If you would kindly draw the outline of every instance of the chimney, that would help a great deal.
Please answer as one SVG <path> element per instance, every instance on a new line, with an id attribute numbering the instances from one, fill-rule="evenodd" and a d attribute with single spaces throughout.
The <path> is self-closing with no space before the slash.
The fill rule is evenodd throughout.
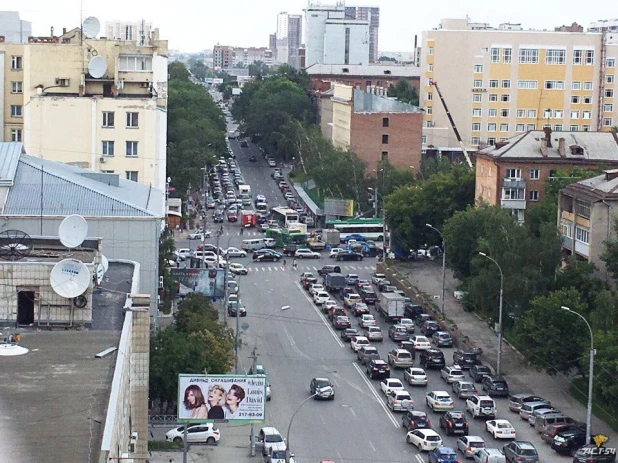
<path id="1" fill-rule="evenodd" d="M 54 37 L 54 28 L 55 27 L 51 26 L 50 35 L 50 37 Z"/>
<path id="2" fill-rule="evenodd" d="M 66 35 L 67 30 L 66 27 L 64 27 L 62 28 L 63 34 L 64 35 Z"/>
<path id="3" fill-rule="evenodd" d="M 559 140 L 558 151 L 560 156 L 564 158 L 565 156 L 565 138 L 560 137 Z"/>
<path id="4" fill-rule="evenodd" d="M 608 181 L 612 180 L 618 177 L 618 169 L 611 169 L 613 170 L 608 170 L 604 171 L 605 175 L 605 180 Z"/>
<path id="5" fill-rule="evenodd" d="M 546 138 L 542 138 L 541 141 L 541 154 L 545 157 L 547 157 L 547 140 Z"/>
<path id="6" fill-rule="evenodd" d="M 546 146 L 548 148 L 552 148 L 551 139 L 551 135 L 552 131 L 550 127 L 545 127 L 543 130 L 545 134 Z"/>

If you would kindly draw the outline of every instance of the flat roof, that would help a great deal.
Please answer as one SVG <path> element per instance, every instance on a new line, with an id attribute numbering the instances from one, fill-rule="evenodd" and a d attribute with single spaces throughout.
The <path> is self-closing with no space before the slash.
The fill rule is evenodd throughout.
<path id="1" fill-rule="evenodd" d="M 377 76 L 388 77 L 415 77 L 420 78 L 421 71 L 420 67 L 415 66 L 390 64 L 386 65 L 376 64 L 365 65 L 343 64 L 323 64 L 315 63 L 304 70 L 311 76 L 329 76 L 327 75 L 340 76 L 345 75 L 354 76 L 379 77 Z"/>

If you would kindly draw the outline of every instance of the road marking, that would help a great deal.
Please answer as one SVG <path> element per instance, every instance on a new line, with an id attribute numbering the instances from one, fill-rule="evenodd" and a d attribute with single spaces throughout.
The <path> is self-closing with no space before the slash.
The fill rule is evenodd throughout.
<path id="1" fill-rule="evenodd" d="M 350 410 L 350 412 L 354 415 L 355 419 L 357 416 L 353 409 L 353 408 L 348 409 Z"/>
<path id="2" fill-rule="evenodd" d="M 320 413 L 320 420 L 324 426 L 325 424 L 326 426 L 326 423 L 322 415 Z"/>
<path id="3" fill-rule="evenodd" d="M 272 267 L 267 267 L 269 271 L 272 271 Z"/>
<path id="4" fill-rule="evenodd" d="M 308 296 L 302 289 L 299 282 L 296 282 L 297 287 L 300 289 L 303 295 L 309 302 L 323 322 L 326 327 L 329 331 L 339 346 L 343 348 L 344 346 L 343 342 L 339 338 L 339 337 L 334 330 L 327 321 L 319 309 L 314 303 L 312 299 L 308 297 Z"/>
<path id="5" fill-rule="evenodd" d="M 293 350 L 297 353 L 303 357 L 308 360 L 313 361 L 313 358 L 306 354 L 301 350 L 298 347 L 295 342 L 295 341 L 284 325 L 283 326 L 284 332 L 285 332 L 291 345 Z"/>
<path id="6" fill-rule="evenodd" d="M 379 395 L 373 385 L 370 381 L 365 375 L 357 364 L 353 363 L 354 368 L 355 368 L 365 383 L 366 383 L 373 395 L 376 400 L 384 410 L 388 417 L 396 428 L 399 428 L 400 426 L 398 422 L 393 415 Z"/>
<path id="7" fill-rule="evenodd" d="M 261 267 L 262 271 L 265 271 L 265 268 L 263 267 Z"/>
<path id="8" fill-rule="evenodd" d="M 371 447 L 374 452 L 376 452 L 376 448 L 375 447 L 371 441 L 368 441 L 369 446 Z"/>
<path id="9" fill-rule="evenodd" d="M 274 267 L 274 270 L 277 271 L 280 269 L 278 267 Z"/>
<path id="10" fill-rule="evenodd" d="M 313 266 L 312 268 L 311 266 L 312 269 L 317 271 L 317 267 Z"/>
<path id="11" fill-rule="evenodd" d="M 415 454 L 416 459 L 418 462 L 419 463 L 424 463 L 423 458 L 422 460 L 422 456 L 417 454 L 416 456 Z"/>

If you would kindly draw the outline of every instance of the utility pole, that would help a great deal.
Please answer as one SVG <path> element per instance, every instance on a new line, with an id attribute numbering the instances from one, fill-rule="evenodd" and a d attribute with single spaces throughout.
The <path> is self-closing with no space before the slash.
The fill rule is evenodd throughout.
<path id="1" fill-rule="evenodd" d="M 255 432 L 254 423 L 251 423 L 250 432 L 250 453 L 252 457 L 256 455 L 256 451 Z M 251 371 L 255 373 L 257 366 L 257 357 L 258 359 L 257 350 L 257 338 L 256 340 L 256 345 L 255 345 L 251 356 L 248 357 L 252 359 L 252 369 Z"/>

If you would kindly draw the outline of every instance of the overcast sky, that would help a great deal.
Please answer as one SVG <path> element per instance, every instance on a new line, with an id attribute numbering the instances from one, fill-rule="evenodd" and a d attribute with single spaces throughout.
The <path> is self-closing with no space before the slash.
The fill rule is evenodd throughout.
<path id="1" fill-rule="evenodd" d="M 188 52 L 194 52 L 212 48 L 216 43 L 238 46 L 268 46 L 268 35 L 275 32 L 277 14 L 282 11 L 300 15 L 307 4 L 306 0 L 158 0 L 148 2 L 133 0 L 61 0 L 54 2 L 47 0 L 23 0 L 19 2 L 5 2 L 3 7 L 19 8 L 21 19 L 31 21 L 34 35 L 49 35 L 51 25 L 57 34 L 65 27 L 69 29 L 78 25 L 81 17 L 96 16 L 103 26 L 106 21 L 117 19 L 131 21 L 144 19 L 160 29 L 161 38 L 168 39 L 170 48 Z M 379 51 L 413 51 L 415 33 L 421 35 L 422 31 L 437 27 L 441 18 L 469 16 L 474 22 L 488 22 L 495 26 L 503 22 L 521 22 L 524 28 L 549 29 L 575 21 L 586 27 L 593 21 L 618 17 L 618 8 L 611 10 L 610 6 L 618 4 L 613 0 L 600 0 L 585 2 L 570 0 L 522 0 L 501 2 L 494 0 L 433 0 L 427 1 L 397 0 L 345 1 L 350 6 L 380 6 Z M 335 0 L 319 0 L 324 5 L 334 4 Z"/>

